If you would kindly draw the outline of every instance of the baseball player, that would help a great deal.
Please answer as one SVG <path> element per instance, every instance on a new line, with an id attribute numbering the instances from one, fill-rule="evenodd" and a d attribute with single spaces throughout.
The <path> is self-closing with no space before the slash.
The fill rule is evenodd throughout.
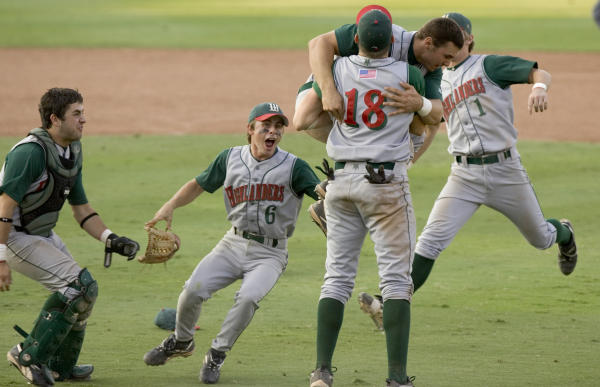
<path id="1" fill-rule="evenodd" d="M 189 357 L 194 349 L 194 327 L 200 314 L 202 303 L 210 298 L 213 293 L 241 278 L 242 284 L 235 297 L 235 301 L 204 359 L 200 379 L 203 383 L 212 384 L 218 381 L 225 356 L 252 319 L 260 301 L 269 293 L 285 269 L 288 260 L 287 239 L 293 233 L 304 194 L 316 198 L 314 187 L 320 182 L 306 162 L 277 147 L 289 121 L 276 103 L 263 103 L 254 107 L 250 113 L 247 128 L 247 137 L 249 145 L 230 148 L 222 151 L 204 172 L 184 185 L 172 198 L 163 205 L 147 225 L 151 226 L 164 219 L 170 227 L 175 209 L 191 202 L 205 191 L 212 193 L 222 186 L 225 205 L 232 227 L 212 251 L 201 260 L 184 286 L 178 301 L 175 333 L 166 338 L 160 345 L 145 354 L 144 360 L 147 365 L 163 365 L 169 359 L 179 356 Z"/>
<path id="2" fill-rule="evenodd" d="M 548 107 L 548 91 L 551 80 L 550 73 L 538 68 L 537 63 L 516 57 L 491 55 L 470 55 L 474 42 L 469 19 L 458 13 L 449 13 L 444 16 L 455 21 L 462 27 L 466 43 L 449 67 L 443 71 L 442 88 L 444 112 L 450 145 L 448 151 L 453 155 L 453 162 L 448 180 L 438 197 L 431 212 L 427 223 L 418 241 L 414 258 L 412 277 L 416 291 L 426 280 L 438 256 L 450 243 L 459 230 L 481 205 L 497 210 L 513 222 L 530 244 L 539 249 L 547 249 L 557 242 L 559 251 L 558 258 L 559 269 L 565 275 L 569 275 L 575 268 L 577 261 L 577 250 L 572 226 L 569 220 L 545 219 L 529 178 L 521 162 L 516 145 L 517 131 L 513 123 L 513 103 L 510 85 L 522 83 L 534 83 L 528 99 L 528 112 L 544 112 Z M 369 314 L 377 312 L 378 302 L 369 309 Z M 365 303 L 372 301 L 370 296 Z"/>
<path id="3" fill-rule="evenodd" d="M 318 306 L 317 355 L 316 369 L 311 373 L 310 387 L 330 387 L 333 382 L 331 367 L 333 354 L 343 317 L 344 307 L 352 292 L 362 245 L 368 231 L 374 243 L 380 277 L 380 288 L 383 294 L 389 371 L 387 386 L 413 386 L 406 373 L 410 315 L 410 304 L 413 288 L 410 276 L 412 255 L 415 243 L 415 221 L 407 175 L 407 164 L 411 157 L 409 129 L 414 113 L 390 114 L 392 109 L 383 105 L 385 85 L 403 83 L 411 84 L 422 96 L 424 92 L 424 79 L 419 69 L 388 56 L 389 47 L 392 41 L 392 25 L 389 15 L 376 8 L 363 14 L 358 22 L 357 35 L 359 54 L 348 57 L 340 57 L 334 62 L 333 76 L 338 92 L 345 97 L 343 120 L 336 120 L 327 142 L 327 153 L 335 162 L 335 175 L 329 183 L 325 200 L 325 210 L 328 220 L 326 272 Z"/>
<path id="4" fill-rule="evenodd" d="M 392 92 L 395 100 L 386 100 L 383 105 L 395 108 L 391 115 L 416 112 L 418 117 L 412 121 L 410 131 L 412 145 L 411 164 L 417 161 L 430 145 L 438 129 L 442 114 L 441 96 L 440 92 L 441 66 L 447 65 L 463 44 L 463 36 L 459 27 L 449 19 L 437 18 L 428 22 L 418 31 L 409 32 L 397 25 L 392 25 L 392 32 L 394 39 L 388 51 L 389 56 L 418 67 L 424 76 L 426 87 L 424 96 L 420 95 L 407 83 L 386 85 L 384 95 L 387 99 Z M 347 24 L 327 33 L 318 36 L 309 42 L 309 61 L 314 74 L 310 75 L 306 83 L 300 87 L 297 97 L 293 123 L 297 130 L 305 130 L 309 135 L 322 142 L 326 142 L 332 126 L 332 119 L 342 120 L 343 105 L 342 98 L 335 86 L 330 70 L 335 55 L 346 56 L 358 54 L 358 46 L 355 39 L 358 21 L 362 15 L 371 10 L 381 10 L 391 19 L 388 9 L 378 5 L 369 5 L 358 11 L 356 24 Z M 326 217 L 322 200 L 318 200 L 308 208 L 314 222 L 325 232 L 326 228 Z M 312 84 L 316 80 L 321 89 L 322 98 L 313 90 Z M 321 186 L 323 194 L 326 183 Z"/>
<path id="5" fill-rule="evenodd" d="M 416 144 L 413 162 L 417 160 L 429 145 L 438 127 L 442 114 L 441 96 L 439 90 L 441 75 L 441 66 L 447 65 L 463 44 L 463 38 L 460 29 L 448 20 L 439 17 L 428 22 L 418 31 L 410 32 L 397 25 L 392 26 L 394 41 L 390 46 L 389 56 L 416 66 L 421 70 L 425 78 L 426 86 L 425 96 L 420 95 L 406 83 L 400 85 L 394 84 L 387 85 L 397 96 L 395 101 L 388 101 L 383 105 L 397 108 L 392 114 L 417 112 L 421 120 L 415 120 L 414 126 L 421 121 L 429 125 L 424 135 L 420 129 L 412 139 Z M 342 96 L 337 92 L 331 73 L 331 68 L 335 55 L 344 56 L 356 55 L 359 51 L 355 39 L 358 24 L 346 24 L 334 30 L 318 36 L 309 42 L 309 61 L 313 73 L 299 90 L 297 97 L 293 124 L 297 130 L 307 130 L 308 134 L 325 143 L 332 125 L 331 118 L 343 120 L 342 114 L 344 109 Z M 356 23 L 364 13 L 374 9 L 380 10 L 392 18 L 388 10 L 378 5 L 369 5 L 360 10 L 357 16 Z M 318 97 L 311 87 L 314 80 L 321 86 L 322 98 Z"/>
<path id="6" fill-rule="evenodd" d="M 11 349 L 7 354 L 8 361 L 17 368 L 30 383 L 41 386 L 52 385 L 55 381 L 88 379 L 93 371 L 93 365 L 76 365 L 83 342 L 88 318 L 92 311 L 98 292 L 97 282 L 86 268 L 81 268 L 71 255 L 59 236 L 53 232 L 64 202 L 68 200 L 76 220 L 87 233 L 106 244 L 105 251 L 109 254 L 114 251 L 133 260 L 140 245 L 127 237 L 119 237 L 108 229 L 88 202 L 82 183 L 82 152 L 80 140 L 85 120 L 82 96 L 78 91 L 64 88 L 51 88 L 41 98 L 39 108 L 42 126 L 33 130 L 8 152 L 0 176 L 0 291 L 9 291 L 12 269 L 38 282 L 51 292 L 29 334 L 18 328 L 25 340 Z"/>

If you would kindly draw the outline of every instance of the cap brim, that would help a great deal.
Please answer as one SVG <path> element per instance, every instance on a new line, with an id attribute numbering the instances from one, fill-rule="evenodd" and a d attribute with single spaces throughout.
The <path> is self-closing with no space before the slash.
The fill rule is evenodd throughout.
<path id="1" fill-rule="evenodd" d="M 357 15 L 355 24 L 358 24 L 363 15 L 368 12 L 372 10 L 378 10 L 384 13 L 390 20 L 391 23 L 392 21 L 392 17 L 390 13 L 386 8 L 379 5 L 368 5 L 361 9 Z"/>
<path id="2" fill-rule="evenodd" d="M 276 113 L 266 113 L 268 114 L 264 114 L 255 118 L 254 119 L 258 121 L 264 121 L 274 116 L 278 116 L 282 118 L 284 122 L 284 125 L 287 126 L 289 125 L 287 117 L 285 115 Z"/>

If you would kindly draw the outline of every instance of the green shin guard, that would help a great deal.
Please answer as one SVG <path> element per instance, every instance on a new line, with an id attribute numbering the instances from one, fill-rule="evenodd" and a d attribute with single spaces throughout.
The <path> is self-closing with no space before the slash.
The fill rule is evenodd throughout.
<path id="1" fill-rule="evenodd" d="M 60 310 L 65 309 L 65 297 L 58 293 L 53 293 L 47 300 L 32 330 L 23 343 L 23 349 L 19 356 L 20 363 L 27 366 L 33 364 L 46 364 L 50 358 L 58 348 L 70 331 L 77 318 L 73 313 L 64 313 Z"/>
<path id="2" fill-rule="evenodd" d="M 46 364 L 51 360 L 60 370 L 58 374 L 62 374 L 69 364 L 73 363 L 68 372 L 69 375 L 78 358 L 82 343 L 87 319 L 90 314 L 96 299 L 98 291 L 97 283 L 85 268 L 79 274 L 79 278 L 69 285 L 75 296 L 68 298 L 64 295 L 57 292 L 50 295 L 45 303 L 32 331 L 24 340 L 19 358 L 20 363 L 27 366 L 31 364 Z M 58 361 L 57 357 L 67 357 Z M 75 330 L 71 333 L 73 326 Z"/>
<path id="3" fill-rule="evenodd" d="M 85 325 L 82 327 L 76 327 L 77 323 L 71 330 L 54 354 L 48 361 L 48 367 L 55 373 L 54 378 L 58 381 L 62 381 L 74 377 L 73 370 L 76 365 L 82 347 L 85 334 Z"/>

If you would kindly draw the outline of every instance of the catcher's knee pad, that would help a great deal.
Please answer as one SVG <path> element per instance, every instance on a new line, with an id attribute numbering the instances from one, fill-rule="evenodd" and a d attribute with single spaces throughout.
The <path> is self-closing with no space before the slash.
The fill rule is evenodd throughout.
<path id="1" fill-rule="evenodd" d="M 69 302 L 69 309 L 75 314 L 77 314 L 77 321 L 86 321 L 89 316 L 90 315 L 98 295 L 98 288 L 97 281 L 92 277 L 86 267 L 79 274 L 78 279 L 68 286 L 77 291 L 72 293 L 74 297 L 71 298 Z"/>

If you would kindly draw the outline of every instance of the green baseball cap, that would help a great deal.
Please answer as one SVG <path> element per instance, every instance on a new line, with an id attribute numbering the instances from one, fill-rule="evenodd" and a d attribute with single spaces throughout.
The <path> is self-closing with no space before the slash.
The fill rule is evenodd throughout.
<path id="1" fill-rule="evenodd" d="M 360 44 L 372 51 L 378 51 L 381 49 L 389 47 L 391 42 L 392 26 L 390 18 L 382 11 L 378 9 L 373 9 L 363 14 L 360 18 L 357 31 Z"/>
<path id="2" fill-rule="evenodd" d="M 466 33 L 470 35 L 472 30 L 472 28 L 471 21 L 465 16 L 459 13 L 453 12 L 449 13 L 447 13 L 442 16 L 443 18 L 447 18 L 451 19 L 457 23 Z"/>
<path id="3" fill-rule="evenodd" d="M 288 120 L 281 109 L 279 105 L 275 103 L 266 102 L 257 105 L 251 110 L 248 121 L 249 123 L 255 120 L 259 121 L 263 121 L 273 116 L 280 116 L 283 120 L 285 126 L 288 126 Z"/>

